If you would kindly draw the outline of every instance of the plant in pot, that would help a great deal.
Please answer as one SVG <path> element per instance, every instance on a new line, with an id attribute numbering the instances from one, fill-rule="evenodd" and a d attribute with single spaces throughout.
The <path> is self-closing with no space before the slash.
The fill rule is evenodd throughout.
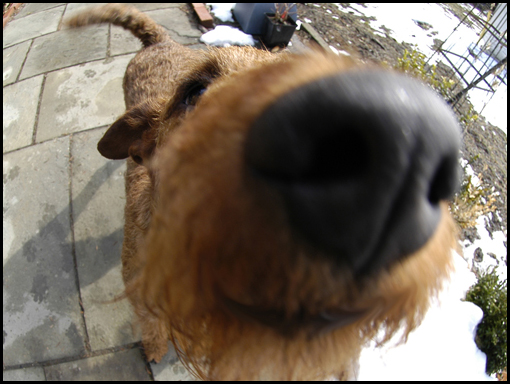
<path id="1" fill-rule="evenodd" d="M 296 24 L 289 16 L 293 7 L 295 7 L 295 3 L 275 3 L 275 13 L 266 13 L 266 24 L 265 33 L 262 37 L 263 42 L 270 47 L 277 45 L 283 44 L 287 45 L 289 42 L 296 28 Z"/>

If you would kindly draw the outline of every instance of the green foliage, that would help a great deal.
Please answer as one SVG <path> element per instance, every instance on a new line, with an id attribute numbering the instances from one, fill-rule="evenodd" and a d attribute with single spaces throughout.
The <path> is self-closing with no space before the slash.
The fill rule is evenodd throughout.
<path id="1" fill-rule="evenodd" d="M 475 304 L 483 310 L 484 316 L 482 322 L 478 325 L 476 337 L 477 346 L 487 355 L 486 373 L 491 374 L 502 371 L 506 368 L 507 362 L 507 280 L 499 281 L 495 268 L 489 271 L 482 272 L 477 283 L 473 286 L 467 294 L 466 300 Z"/>
<path id="2" fill-rule="evenodd" d="M 412 77 L 418 78 L 430 86 L 446 99 L 450 99 L 453 95 L 453 89 L 456 83 L 454 79 L 448 79 L 438 74 L 436 65 L 428 66 L 425 61 L 425 55 L 417 50 L 413 50 L 410 52 L 406 49 L 402 58 L 398 58 L 398 63 L 395 68 L 407 74 Z M 465 124 L 478 119 L 478 116 L 471 105 L 468 112 L 459 117 L 460 121 Z"/>
<path id="3" fill-rule="evenodd" d="M 490 187 L 484 187 L 482 183 L 482 175 L 479 174 L 480 183 L 475 185 L 472 180 L 472 176 L 466 176 L 461 185 L 460 191 L 459 191 L 450 207 L 451 214 L 461 228 L 476 227 L 476 220 L 481 216 L 496 210 L 495 202 L 497 194 L 492 192 Z"/>
<path id="4" fill-rule="evenodd" d="M 476 121 L 477 120 L 479 116 L 478 115 L 474 109 L 472 105 L 469 105 L 468 111 L 462 115 L 459 118 L 462 123 L 466 125 L 472 121 Z"/>
<path id="5" fill-rule="evenodd" d="M 444 97 L 447 98 L 451 96 L 451 88 L 455 85 L 455 81 L 451 79 L 449 80 L 437 74 L 437 69 L 436 65 L 430 66 L 430 72 L 427 68 L 425 61 L 425 55 L 417 50 L 414 50 L 410 52 L 406 49 L 402 58 L 398 59 L 397 69 L 413 77 L 418 78 L 427 83 Z"/>

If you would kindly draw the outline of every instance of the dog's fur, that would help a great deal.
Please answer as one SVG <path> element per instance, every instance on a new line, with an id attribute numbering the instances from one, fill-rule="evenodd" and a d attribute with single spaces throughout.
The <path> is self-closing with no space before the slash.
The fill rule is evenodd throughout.
<path id="1" fill-rule="evenodd" d="M 80 14 L 67 21 L 71 27 L 106 22 L 124 27 L 140 39 L 144 47 L 129 64 L 123 81 L 127 112 L 112 125 L 98 145 L 100 152 L 108 158 L 119 159 L 127 158 L 125 227 L 122 261 L 127 296 L 134 307 L 142 332 L 142 339 L 147 359 L 159 362 L 166 352 L 168 338 L 173 342 L 183 362 L 202 378 L 220 379 L 273 378 L 323 378 L 333 374 L 343 379 L 351 377 L 362 346 L 383 328 L 385 334 L 379 341 L 386 341 L 402 326 L 405 338 L 420 322 L 450 267 L 450 249 L 455 246 L 455 227 L 444 202 L 441 222 L 431 239 L 420 249 L 403 260 L 362 279 L 358 279 L 347 269 L 334 264 L 293 232 L 288 223 L 281 199 L 270 187 L 246 175 L 243 166 L 243 141 L 253 121 L 280 96 L 301 85 L 331 74 L 352 69 L 359 65 L 350 60 L 318 52 L 301 56 L 275 55 L 251 48 L 235 47 L 195 51 L 176 43 L 151 18 L 131 7 L 110 4 Z"/>

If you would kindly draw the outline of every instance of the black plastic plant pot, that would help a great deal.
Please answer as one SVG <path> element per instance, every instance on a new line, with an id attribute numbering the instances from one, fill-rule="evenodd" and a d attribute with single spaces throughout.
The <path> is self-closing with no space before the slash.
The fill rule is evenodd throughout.
<path id="1" fill-rule="evenodd" d="M 274 14 L 265 14 L 266 18 L 266 24 L 265 33 L 262 37 L 263 42 L 269 47 L 278 45 L 283 44 L 287 45 L 289 42 L 297 26 L 290 18 L 287 18 L 287 21 L 283 24 L 274 20 Z"/>

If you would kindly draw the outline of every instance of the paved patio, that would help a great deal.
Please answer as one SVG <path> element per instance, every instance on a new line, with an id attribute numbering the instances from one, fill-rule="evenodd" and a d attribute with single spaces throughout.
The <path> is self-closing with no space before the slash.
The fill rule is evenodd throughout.
<path id="1" fill-rule="evenodd" d="M 141 47 L 139 41 L 120 27 L 101 25 L 75 30 L 62 29 L 62 23 L 67 16 L 88 6 L 84 4 L 26 4 L 6 26 L 3 37 L 3 113 L 4 259 L 3 280 L 4 380 L 187 380 L 191 379 L 172 349 L 160 364 L 145 364 L 137 337 L 133 335 L 131 308 L 126 300 L 108 303 L 123 291 L 120 267 L 120 253 L 123 236 L 124 161 L 110 161 L 100 156 L 95 146 L 108 127 L 125 110 L 121 81 L 128 62 Z M 165 27 L 176 41 L 199 49 L 205 47 L 197 41 L 201 34 L 185 11 L 187 4 L 135 4 Z"/>

